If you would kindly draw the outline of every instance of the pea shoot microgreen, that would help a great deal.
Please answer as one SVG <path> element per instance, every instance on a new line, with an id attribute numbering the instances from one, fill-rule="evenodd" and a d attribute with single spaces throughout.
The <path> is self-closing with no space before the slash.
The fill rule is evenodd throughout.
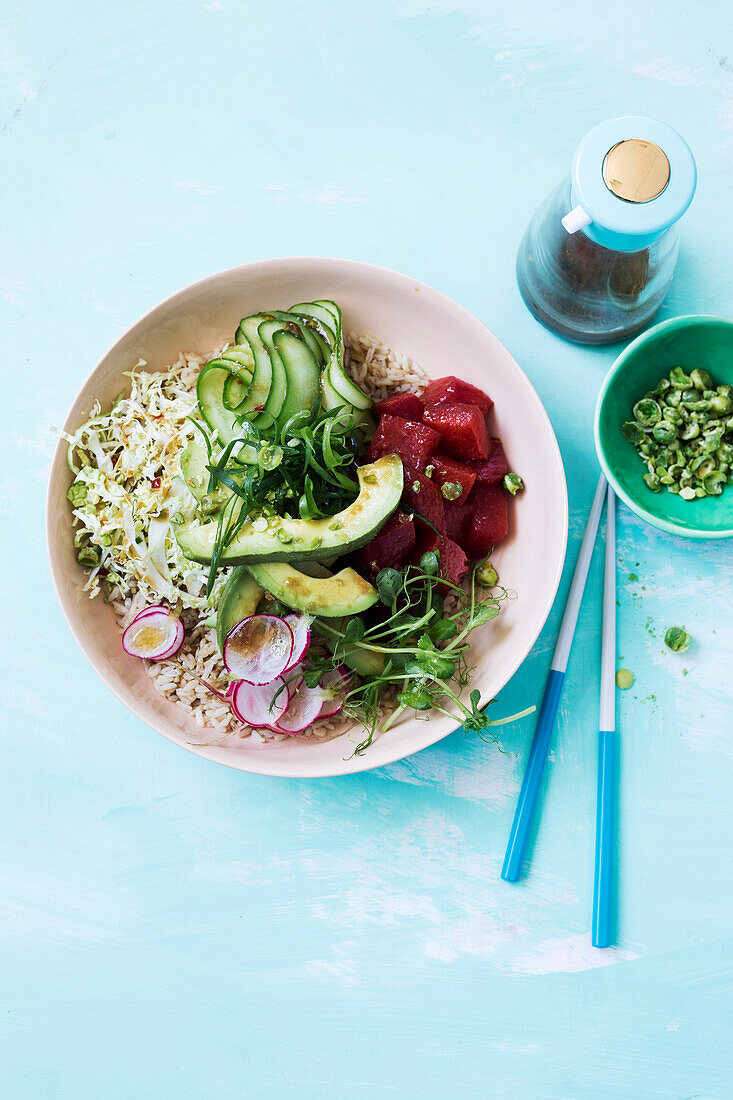
<path id="1" fill-rule="evenodd" d="M 364 675 L 349 687 L 345 699 L 345 712 L 364 726 L 367 734 L 354 752 L 360 756 L 372 742 L 379 721 L 385 688 L 396 694 L 397 708 L 382 726 L 385 731 L 404 710 L 438 710 L 468 730 L 492 741 L 496 738 L 488 732 L 495 726 L 532 712 L 533 707 L 505 720 L 491 720 L 476 688 L 470 694 L 468 703 L 461 698 L 461 690 L 469 684 L 471 671 L 467 659 L 469 633 L 497 616 L 510 593 L 497 587 L 488 598 L 479 598 L 477 572 L 474 567 L 468 591 L 439 577 L 439 551 L 430 551 L 422 555 L 419 564 L 399 569 L 390 567 L 380 570 L 375 580 L 382 612 L 368 622 L 357 616 L 344 623 L 331 619 L 317 619 L 315 628 L 327 641 L 334 665 L 338 665 L 356 651 L 382 658 L 382 670 L 374 675 Z"/>

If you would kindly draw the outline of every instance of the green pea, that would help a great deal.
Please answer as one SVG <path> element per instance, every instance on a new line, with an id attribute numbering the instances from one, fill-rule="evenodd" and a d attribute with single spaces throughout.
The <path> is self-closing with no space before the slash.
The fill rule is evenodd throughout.
<path id="1" fill-rule="evenodd" d="M 703 498 L 708 495 L 705 490 L 703 486 L 697 485 L 699 486 L 695 486 L 694 492 L 695 494 L 695 498 Z"/>
<path id="2" fill-rule="evenodd" d="M 676 433 L 675 427 L 667 421 L 661 420 L 653 429 L 653 435 L 654 439 L 661 443 L 667 444 L 674 440 Z"/>
<path id="3" fill-rule="evenodd" d="M 695 368 L 690 372 L 690 380 L 693 386 L 699 390 L 710 389 L 713 385 L 713 381 L 711 376 L 705 369 Z"/>
<path id="4" fill-rule="evenodd" d="M 681 399 L 681 391 L 678 389 L 674 389 L 665 396 L 665 402 L 667 406 L 675 407 L 679 406 Z"/>
<path id="5" fill-rule="evenodd" d="M 666 632 L 664 638 L 665 645 L 672 651 L 676 653 L 683 653 L 688 650 L 692 640 L 690 636 L 683 627 L 676 627 L 672 626 Z"/>
<path id="6" fill-rule="evenodd" d="M 456 500 L 461 497 L 463 490 L 463 485 L 459 482 L 446 482 L 441 485 L 441 495 L 447 500 Z M 509 475 L 504 479 L 506 488 L 506 482 Z"/>
<path id="7" fill-rule="evenodd" d="M 656 473 L 651 472 L 643 475 L 643 479 L 646 484 L 653 492 L 657 492 L 661 491 L 661 485 L 660 480 Z"/>
<path id="8" fill-rule="evenodd" d="M 723 432 L 720 430 L 707 430 L 704 434 L 702 442 L 705 452 L 709 453 L 713 453 L 717 451 L 721 444 L 723 439 Z"/>
<path id="9" fill-rule="evenodd" d="M 689 388 L 691 380 L 689 376 L 685 374 L 681 367 L 673 367 L 669 374 L 669 380 L 672 387 L 680 390 Z"/>
<path id="10" fill-rule="evenodd" d="M 700 428 L 698 422 L 692 421 L 686 425 L 680 434 L 680 438 L 686 441 L 694 439 L 700 435 Z"/>
<path id="11" fill-rule="evenodd" d="M 720 495 L 726 482 L 726 474 L 722 471 L 716 470 L 704 477 L 703 486 L 707 495 Z"/>
<path id="12" fill-rule="evenodd" d="M 717 416 L 726 416 L 730 414 L 733 409 L 733 402 L 730 396 L 717 394 L 709 400 L 709 405 L 710 411 Z"/>
<path id="13" fill-rule="evenodd" d="M 662 412 L 659 403 L 651 398 L 644 398 L 633 406 L 633 414 L 639 424 L 643 427 L 653 426 L 661 420 L 662 416 Z"/>
<path id="14" fill-rule="evenodd" d="M 498 584 L 498 574 L 488 557 L 478 564 L 476 568 L 476 578 L 479 584 L 485 587 L 492 587 Z"/>
<path id="15" fill-rule="evenodd" d="M 75 508 L 79 508 L 85 503 L 87 495 L 87 485 L 83 482 L 78 482 L 74 481 L 67 493 L 67 498 Z"/>
<path id="16" fill-rule="evenodd" d="M 652 392 L 657 395 L 662 395 L 671 388 L 671 384 L 667 378 L 662 378 Z"/>
<path id="17" fill-rule="evenodd" d="M 503 479 L 503 485 L 507 492 L 514 496 L 525 487 L 522 478 L 516 473 L 508 472 Z"/>
<path id="18" fill-rule="evenodd" d="M 710 457 L 702 456 L 693 462 L 692 469 L 699 479 L 703 479 L 715 469 L 715 461 Z"/>
<path id="19" fill-rule="evenodd" d="M 683 403 L 683 405 L 689 412 L 692 419 L 699 418 L 704 414 L 710 414 L 710 402 L 703 399 L 699 399 L 697 400 L 691 400 Z"/>
<path id="20" fill-rule="evenodd" d="M 100 551 L 95 547 L 86 547 L 81 549 L 77 555 L 77 560 L 79 564 L 86 568 L 94 568 L 100 565 L 101 558 Z"/>
<path id="21" fill-rule="evenodd" d="M 722 441 L 716 452 L 716 457 L 720 463 L 725 462 L 730 463 L 733 459 L 733 445 L 726 441 Z"/>

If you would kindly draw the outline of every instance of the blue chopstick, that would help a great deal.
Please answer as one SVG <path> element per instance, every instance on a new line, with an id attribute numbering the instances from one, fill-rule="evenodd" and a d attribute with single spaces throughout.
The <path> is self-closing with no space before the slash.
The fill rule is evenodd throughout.
<path id="1" fill-rule="evenodd" d="M 598 757 L 594 890 L 592 924 L 592 946 L 601 948 L 608 947 L 612 943 L 613 861 L 616 771 L 615 691 L 616 635 L 615 496 L 609 485 L 607 497 L 607 526 L 605 560 Z"/>
<path id="2" fill-rule="evenodd" d="M 520 876 L 550 741 L 564 681 L 570 650 L 576 626 L 605 497 L 607 485 L 605 478 L 601 475 L 590 512 L 578 557 L 549 673 L 511 830 L 501 875 L 507 882 L 517 882 Z"/>

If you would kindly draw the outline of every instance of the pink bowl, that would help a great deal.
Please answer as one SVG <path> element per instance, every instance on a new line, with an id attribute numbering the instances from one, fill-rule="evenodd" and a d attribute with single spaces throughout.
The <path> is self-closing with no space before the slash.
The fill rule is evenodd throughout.
<path id="1" fill-rule="evenodd" d="M 272 304 L 285 308 L 294 301 L 333 298 L 342 306 L 346 331 L 367 332 L 418 362 L 431 378 L 452 373 L 486 389 L 495 401 L 494 422 L 514 469 L 522 474 L 526 488 L 512 506 L 512 529 L 493 557 L 503 584 L 519 593 L 495 621 L 475 632 L 470 663 L 477 666 L 472 684 L 486 701 L 498 693 L 524 660 L 549 614 L 562 571 L 568 528 L 567 490 L 560 453 L 550 421 L 531 383 L 505 347 L 471 314 L 441 293 L 404 275 L 370 265 L 338 259 L 292 258 L 252 263 L 213 275 L 175 294 L 141 318 L 109 350 L 85 381 L 63 425 L 70 432 L 82 422 L 95 399 L 109 404 L 124 386 L 123 373 L 143 357 L 152 369 L 165 367 L 183 350 L 204 355 L 232 335 L 241 317 Z M 406 715 L 359 757 L 352 756 L 358 729 L 329 741 L 310 743 L 297 739 L 262 744 L 250 739 L 217 746 L 200 744 L 210 739 L 183 710 L 157 694 L 140 661 L 124 654 L 113 612 L 99 599 L 90 601 L 82 589 L 84 576 L 75 559 L 67 493 L 71 480 L 65 457 L 66 445 L 60 442 L 53 458 L 47 496 L 47 544 L 53 580 L 64 615 L 85 657 L 112 692 L 141 720 L 188 751 L 240 770 L 275 776 L 312 777 L 348 774 L 392 763 L 437 742 L 457 727 L 451 719 L 437 714 L 425 722 Z"/>

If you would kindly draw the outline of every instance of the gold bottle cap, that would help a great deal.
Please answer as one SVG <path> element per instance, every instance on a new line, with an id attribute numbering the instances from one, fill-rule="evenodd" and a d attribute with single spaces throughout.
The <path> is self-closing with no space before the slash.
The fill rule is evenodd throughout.
<path id="1" fill-rule="evenodd" d="M 645 203 L 651 201 L 663 192 L 667 185 L 670 177 L 670 165 L 667 157 L 661 148 L 652 142 L 636 138 L 632 138 L 618 143 L 609 150 L 604 159 L 603 166 L 603 178 L 606 185 L 616 196 L 630 203 Z"/>

